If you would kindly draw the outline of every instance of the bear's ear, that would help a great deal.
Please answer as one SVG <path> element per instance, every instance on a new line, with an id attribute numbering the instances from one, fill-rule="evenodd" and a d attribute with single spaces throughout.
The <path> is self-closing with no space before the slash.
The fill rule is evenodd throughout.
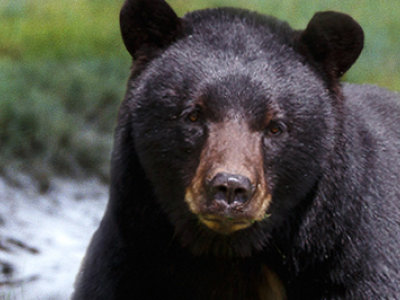
<path id="1" fill-rule="evenodd" d="M 120 25 L 122 37 L 125 45 L 128 51 L 135 60 L 142 56 L 144 60 L 150 59 L 155 52 L 168 46 L 177 38 L 181 31 L 182 26 L 180 20 L 169 5 L 163 0 L 126 0 L 120 12 Z"/>
<path id="2" fill-rule="evenodd" d="M 316 62 L 321 65 L 328 76 L 332 76 L 337 79 L 341 77 L 353 64 L 361 53 L 363 47 L 364 37 L 363 31 L 361 27 L 356 21 L 346 14 L 330 11 L 316 13 L 309 23 L 307 27 L 303 32 L 301 36 L 301 42 L 307 47 L 308 51 Z"/>

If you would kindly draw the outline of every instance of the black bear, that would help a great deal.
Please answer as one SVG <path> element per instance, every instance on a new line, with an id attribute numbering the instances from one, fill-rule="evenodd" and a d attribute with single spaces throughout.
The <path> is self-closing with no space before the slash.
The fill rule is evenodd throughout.
<path id="1" fill-rule="evenodd" d="M 179 18 L 164 0 L 127 0 L 122 8 L 120 18 L 123 40 L 134 61 L 125 99 L 120 108 L 112 158 L 110 200 L 101 224 L 91 242 L 75 285 L 74 300 L 175 299 L 400 299 L 400 95 L 377 87 L 341 84 L 339 79 L 357 59 L 363 47 L 363 30 L 353 19 L 345 14 L 327 11 L 315 14 L 305 30 L 299 31 L 274 18 L 239 9 L 227 8 L 196 11 Z"/>

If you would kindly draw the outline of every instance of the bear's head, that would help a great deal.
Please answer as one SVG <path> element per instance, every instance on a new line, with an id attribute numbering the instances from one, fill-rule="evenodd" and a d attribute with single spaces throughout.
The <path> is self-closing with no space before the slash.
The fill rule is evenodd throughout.
<path id="1" fill-rule="evenodd" d="M 304 31 L 296 31 L 277 19 L 238 9 L 222 9 L 195 11 L 179 19 L 164 0 L 127 0 L 121 11 L 120 17 L 123 40 L 134 61 L 125 101 L 120 110 L 120 129 L 130 132 L 129 151 L 134 152 L 143 171 L 153 187 L 157 202 L 174 227 L 183 244 L 199 254 L 210 251 L 245 256 L 267 244 L 272 232 L 283 225 L 293 211 L 306 208 L 331 157 L 334 153 L 338 126 L 343 126 L 337 120 L 342 101 L 339 79 L 357 59 L 363 47 L 363 33 L 359 25 L 347 15 L 334 12 L 317 12 Z"/>

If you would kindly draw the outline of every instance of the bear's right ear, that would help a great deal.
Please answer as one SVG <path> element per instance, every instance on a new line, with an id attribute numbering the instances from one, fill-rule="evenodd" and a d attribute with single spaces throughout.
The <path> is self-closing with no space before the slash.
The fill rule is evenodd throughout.
<path id="1" fill-rule="evenodd" d="M 135 60 L 140 57 L 143 60 L 150 60 L 156 52 L 170 45 L 179 35 L 182 29 L 181 18 L 180 20 L 170 6 L 163 0 L 126 0 L 120 12 L 120 25 L 122 37 L 125 45 L 128 51 Z"/>
<path id="2" fill-rule="evenodd" d="M 312 55 L 313 59 L 323 68 L 326 74 L 334 80 L 339 78 L 349 69 L 359 56 L 362 50 L 364 38 L 363 30 L 357 22 L 349 16 L 342 13 L 330 11 L 316 13 L 300 37 L 302 44 L 306 46 L 308 53 Z"/>

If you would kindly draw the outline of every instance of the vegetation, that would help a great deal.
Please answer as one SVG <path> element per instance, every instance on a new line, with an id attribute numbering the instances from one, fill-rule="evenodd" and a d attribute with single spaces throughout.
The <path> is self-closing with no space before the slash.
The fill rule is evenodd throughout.
<path id="1" fill-rule="evenodd" d="M 0 4 L 1 29 L 0 37 L 0 171 L 22 169 L 35 176 L 50 176 L 54 174 L 95 174 L 107 178 L 113 131 L 118 106 L 123 96 L 131 60 L 124 48 L 119 33 L 118 16 L 123 0 L 68 0 L 58 1 L 2 0 Z M 337 10 L 351 14 L 364 27 L 366 38 L 366 47 L 358 62 L 345 77 L 347 81 L 377 84 L 393 90 L 400 90 L 400 58 L 398 54 L 400 23 L 398 16 L 400 5 L 397 0 L 379 1 L 372 0 L 350 1 L 320 1 L 316 2 L 293 0 L 288 1 L 274 0 L 238 0 L 234 2 L 226 0 L 169 0 L 170 5 L 181 15 L 190 10 L 218 6 L 235 6 L 255 10 L 287 20 L 294 28 L 303 29 L 314 13 L 320 10 Z"/>

